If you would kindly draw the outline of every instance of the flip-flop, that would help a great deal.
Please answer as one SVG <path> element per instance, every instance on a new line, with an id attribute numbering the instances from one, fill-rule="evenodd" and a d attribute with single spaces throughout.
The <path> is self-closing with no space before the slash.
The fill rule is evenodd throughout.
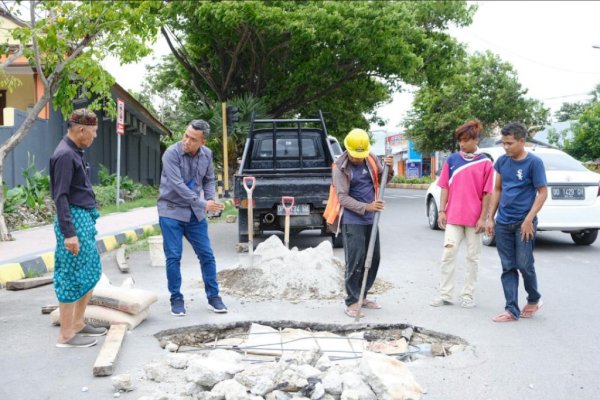
<path id="1" fill-rule="evenodd" d="M 495 322 L 500 323 L 517 321 L 517 317 L 516 319 L 510 312 L 506 311 L 505 311 L 493 318 L 494 323 Z"/>
<path id="2" fill-rule="evenodd" d="M 520 315 L 523 318 L 531 318 L 542 308 L 543 304 L 544 303 L 540 300 L 537 304 L 527 304 L 523 309 L 523 310 Z"/>
<path id="3" fill-rule="evenodd" d="M 357 316 L 357 314 L 359 314 L 359 318 L 363 318 L 365 315 L 357 309 L 346 308 L 345 310 L 345 314 L 350 317 L 352 318 L 356 318 Z"/>
<path id="4" fill-rule="evenodd" d="M 382 307 L 381 305 L 372 300 L 368 300 L 366 299 L 363 301 L 362 308 L 371 309 L 381 309 Z"/>

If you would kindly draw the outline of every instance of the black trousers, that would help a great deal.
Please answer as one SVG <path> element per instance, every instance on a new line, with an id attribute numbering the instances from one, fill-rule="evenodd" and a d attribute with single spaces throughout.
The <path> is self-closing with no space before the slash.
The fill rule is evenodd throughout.
<path id="1" fill-rule="evenodd" d="M 342 224 L 342 233 L 344 240 L 344 247 L 346 267 L 345 276 L 345 287 L 347 295 L 344 303 L 348 306 L 358 302 L 364 273 L 365 262 L 372 228 L 372 225 Z M 367 279 L 364 297 L 366 297 L 374 282 L 376 277 L 380 261 L 380 251 L 379 234 L 377 231 L 377 235 L 372 260 Z"/>

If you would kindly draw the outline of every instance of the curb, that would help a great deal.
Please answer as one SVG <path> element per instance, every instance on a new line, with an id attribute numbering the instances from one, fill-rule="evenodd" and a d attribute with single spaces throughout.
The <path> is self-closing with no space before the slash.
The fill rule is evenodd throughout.
<path id="1" fill-rule="evenodd" d="M 4 287 L 6 282 L 25 278 L 29 274 L 42 275 L 54 271 L 54 251 L 37 255 L 33 255 L 28 259 L 24 261 L 0 264 L 0 287 Z M 96 246 L 100 254 L 117 249 L 121 244 L 125 243 L 129 240 L 136 241 L 147 232 L 160 228 L 158 223 L 153 225 L 145 225 L 139 228 L 125 231 L 118 234 L 105 236 L 96 240 Z"/>

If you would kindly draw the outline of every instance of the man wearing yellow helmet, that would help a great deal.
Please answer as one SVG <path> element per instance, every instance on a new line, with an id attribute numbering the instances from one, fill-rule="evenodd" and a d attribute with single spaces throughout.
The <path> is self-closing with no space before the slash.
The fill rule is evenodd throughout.
<path id="1" fill-rule="evenodd" d="M 376 199 L 383 172 L 383 167 L 374 154 L 370 152 L 370 139 L 367 133 L 361 129 L 354 129 L 349 132 L 344 141 L 346 150 L 334 163 L 332 174 L 332 183 L 335 188 L 340 206 L 339 213 L 335 219 L 334 228 L 337 234 L 340 224 L 344 242 L 346 268 L 345 277 L 345 285 L 347 296 L 345 300 L 346 308 L 345 313 L 352 318 L 362 314 L 358 303 L 364 271 L 365 260 L 375 213 L 384 210 L 384 202 Z M 366 296 L 375 281 L 380 259 L 379 236 L 377 234 L 371 267 L 368 274 L 362 307 L 373 309 L 378 309 L 382 306 Z M 393 175 L 393 157 L 385 157 L 384 161 L 389 167 L 386 182 L 390 180 Z"/>

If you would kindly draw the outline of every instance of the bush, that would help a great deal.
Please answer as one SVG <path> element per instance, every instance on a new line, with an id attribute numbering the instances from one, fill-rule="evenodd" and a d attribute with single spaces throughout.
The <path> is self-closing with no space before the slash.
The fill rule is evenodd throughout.
<path id="1" fill-rule="evenodd" d="M 391 182 L 394 183 L 418 184 L 430 184 L 432 181 L 431 177 L 427 176 L 426 176 L 419 178 L 409 178 L 402 176 L 394 176 Z"/>

